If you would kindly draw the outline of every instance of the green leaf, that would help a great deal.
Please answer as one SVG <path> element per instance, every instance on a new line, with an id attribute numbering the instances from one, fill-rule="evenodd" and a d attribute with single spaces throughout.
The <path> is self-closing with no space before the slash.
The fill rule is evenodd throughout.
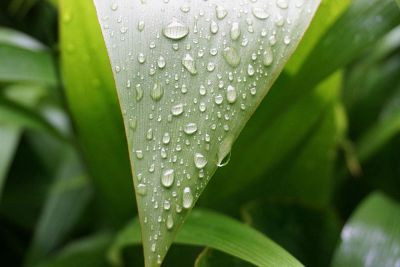
<path id="1" fill-rule="evenodd" d="M 83 172 L 76 154 L 72 150 L 65 152 L 64 160 L 57 173 L 54 183 L 49 192 L 49 195 L 44 205 L 42 213 L 37 223 L 27 260 L 25 266 L 31 266 L 43 259 L 55 248 L 59 245 L 75 225 L 80 218 L 84 210 L 87 206 L 91 196 L 91 188 L 87 177 L 83 176 Z"/>
<path id="2" fill-rule="evenodd" d="M 0 148 L 1 146 L 0 153 L 0 201 L 2 196 L 3 186 L 4 186 L 8 171 L 17 147 L 19 141 L 20 133 L 20 128 L 5 127 L 1 125 L 0 128 Z"/>
<path id="3" fill-rule="evenodd" d="M 400 233 L 399 229 L 400 221 L 400 205 L 397 203 L 381 194 L 373 194 L 364 201 L 355 212 L 343 228 L 341 235 L 341 242 L 336 251 L 332 266 L 335 267 L 350 266 L 354 267 L 369 266 L 397 266 L 400 261 Z"/>
<path id="4" fill-rule="evenodd" d="M 283 266 L 287 267 L 294 266 L 303 266 L 283 249 L 263 235 L 246 225 L 236 221 L 228 217 L 207 211 L 194 210 L 185 223 L 176 238 L 175 242 L 182 244 L 200 246 L 205 246 L 216 249 L 249 262 L 257 266 Z M 111 247 L 109 253 L 110 258 L 113 263 L 117 265 L 121 263 L 120 253 L 124 247 L 141 244 L 141 240 L 140 225 L 137 219 L 119 233 L 117 238 Z"/>
<path id="5" fill-rule="evenodd" d="M 51 54 L 37 41 L 21 33 L 5 28 L 0 28 L 0 81 L 5 82 L 32 82 L 50 85 L 55 85 L 58 83 L 56 75 L 55 66 Z"/>
<path id="6" fill-rule="evenodd" d="M 35 265 L 35 267 L 101 267 L 105 267 L 109 266 L 104 255 L 109 245 L 112 237 L 108 234 L 98 234 L 91 237 L 86 238 L 69 244 L 60 252 L 54 256 L 39 264 Z"/>
<path id="7" fill-rule="evenodd" d="M 126 131 L 143 235 L 146 267 L 160 264 L 185 217 L 193 206 L 218 166 L 223 164 L 240 132 L 276 79 L 307 28 L 320 0 L 303 1 L 296 4 L 285 0 L 243 4 L 237 0 L 229 4 L 219 0 L 189 4 L 184 1 L 170 2 L 161 6 L 155 2 L 144 3 L 121 0 L 110 4 L 103 1 L 95 1 L 98 15 L 114 74 Z"/>
<path id="8" fill-rule="evenodd" d="M 107 54 L 97 20 L 94 7 L 91 1 L 69 0 L 60 1 L 60 11 L 62 66 L 63 76 L 66 88 L 66 96 L 73 118 L 89 171 L 93 179 L 93 183 L 100 196 L 99 198 L 106 210 L 107 218 L 113 225 L 119 226 L 135 214 L 134 207 L 133 193 L 128 155 L 122 121 L 118 106 L 117 97 Z"/>

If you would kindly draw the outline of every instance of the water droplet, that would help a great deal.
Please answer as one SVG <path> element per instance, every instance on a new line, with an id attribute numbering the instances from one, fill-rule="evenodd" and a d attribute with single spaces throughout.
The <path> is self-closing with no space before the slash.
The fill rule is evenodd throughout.
<path id="1" fill-rule="evenodd" d="M 217 5 L 216 8 L 216 17 L 220 20 L 224 19 L 227 15 L 228 12 L 227 11 L 223 6 L 219 5 Z"/>
<path id="2" fill-rule="evenodd" d="M 137 188 L 137 192 L 138 194 L 143 196 L 147 194 L 147 186 L 145 184 L 139 183 L 141 184 L 138 184 Z"/>
<path id="3" fill-rule="evenodd" d="M 118 8 L 118 4 L 117 3 L 113 3 L 111 6 L 111 10 L 114 11 L 116 11 Z"/>
<path id="4" fill-rule="evenodd" d="M 148 130 L 146 134 L 146 139 L 148 140 L 152 140 L 153 138 L 153 129 L 152 128 L 148 129 Z"/>
<path id="5" fill-rule="evenodd" d="M 207 164 L 207 160 L 204 156 L 203 154 L 199 153 L 195 153 L 194 157 L 194 161 L 196 168 L 201 169 L 203 169 Z"/>
<path id="6" fill-rule="evenodd" d="M 137 27 L 140 32 L 142 32 L 144 30 L 145 26 L 145 22 L 144 21 L 140 21 L 139 20 L 138 25 Z"/>
<path id="7" fill-rule="evenodd" d="M 264 20 L 268 18 L 269 16 L 269 15 L 264 9 L 256 7 L 255 6 L 252 10 L 252 12 L 254 16 L 255 17 L 261 20 Z"/>
<path id="8" fill-rule="evenodd" d="M 167 217 L 166 222 L 166 226 L 168 230 L 171 230 L 173 228 L 174 224 L 173 216 L 170 214 L 168 214 Z"/>
<path id="9" fill-rule="evenodd" d="M 213 20 L 212 20 L 210 25 L 210 29 L 211 33 L 216 34 L 218 32 L 219 28 L 218 24 Z"/>
<path id="10" fill-rule="evenodd" d="M 174 116 L 178 116 L 182 114 L 183 112 L 183 104 L 179 103 L 181 104 L 177 104 L 175 105 L 171 108 L 171 112 Z"/>
<path id="11" fill-rule="evenodd" d="M 143 98 L 143 90 L 141 86 L 141 84 L 137 84 L 136 87 L 136 100 L 139 101 Z"/>
<path id="12" fill-rule="evenodd" d="M 189 135 L 190 135 L 194 134 L 197 130 L 197 124 L 195 123 L 187 123 L 184 128 L 184 132 Z"/>
<path id="13" fill-rule="evenodd" d="M 183 208 L 188 209 L 190 209 L 192 207 L 194 198 L 190 188 L 189 187 L 185 187 L 183 191 L 182 200 L 182 204 Z"/>
<path id="14" fill-rule="evenodd" d="M 146 61 L 146 58 L 144 54 L 143 53 L 139 53 L 138 56 L 138 61 L 141 65 L 142 64 Z"/>
<path id="15" fill-rule="evenodd" d="M 165 145 L 169 144 L 169 143 L 171 139 L 170 135 L 167 131 L 166 133 L 164 133 L 162 140 L 162 141 Z"/>
<path id="16" fill-rule="evenodd" d="M 290 36 L 285 36 L 284 39 L 284 44 L 289 45 L 291 41 L 291 40 Z"/>
<path id="17" fill-rule="evenodd" d="M 185 67 L 187 71 L 193 75 L 197 74 L 197 71 L 194 59 L 192 57 L 190 54 L 186 54 L 182 60 L 182 65 Z"/>
<path id="18" fill-rule="evenodd" d="M 207 70 L 210 72 L 214 71 L 215 68 L 215 64 L 213 62 L 209 62 L 207 66 Z"/>
<path id="19" fill-rule="evenodd" d="M 154 101 L 158 101 L 161 100 L 162 97 L 164 93 L 164 91 L 161 85 L 157 83 L 155 83 L 151 91 L 151 97 Z"/>
<path id="20" fill-rule="evenodd" d="M 188 36 L 189 31 L 188 27 L 181 22 L 174 18 L 172 22 L 167 25 L 163 30 L 163 34 L 168 38 L 175 40 L 178 40 L 184 38 L 187 34 Z"/>
<path id="21" fill-rule="evenodd" d="M 187 4 L 185 4 L 181 6 L 180 9 L 182 12 L 187 13 L 190 11 L 190 6 Z"/>
<path id="22" fill-rule="evenodd" d="M 230 32 L 231 39 L 235 41 L 236 40 L 240 37 L 241 33 L 241 32 L 240 28 L 239 23 L 235 22 L 231 24 L 233 25 L 232 26 Z"/>
<path id="23" fill-rule="evenodd" d="M 118 66 L 115 66 L 115 69 L 116 73 L 119 73 L 121 70 L 120 66 L 116 65 Z"/>
<path id="24" fill-rule="evenodd" d="M 288 8 L 288 4 L 287 0 L 276 0 L 276 3 L 278 7 L 282 9 L 286 9 Z"/>
<path id="25" fill-rule="evenodd" d="M 269 47 L 267 47 L 264 52 L 263 55 L 263 60 L 262 58 L 263 65 L 268 67 L 269 66 L 273 63 L 273 53 L 271 48 Z"/>
<path id="26" fill-rule="evenodd" d="M 227 88 L 227 101 L 232 104 L 235 103 L 235 102 L 237 98 L 237 93 L 235 87 L 234 87 L 231 85 L 230 84 Z"/>
<path id="27" fill-rule="evenodd" d="M 136 152 L 136 157 L 139 159 L 143 159 L 143 151 L 141 150 L 136 150 L 135 154 Z"/>
<path id="28" fill-rule="evenodd" d="M 166 210 L 170 210 L 171 206 L 170 202 L 167 200 L 165 200 L 164 203 L 163 207 L 165 211 Z"/>
<path id="29" fill-rule="evenodd" d="M 205 86 L 204 85 L 200 85 L 199 91 L 200 95 L 205 96 L 207 92 Z"/>
<path id="30" fill-rule="evenodd" d="M 162 56 L 160 56 L 157 61 L 157 64 L 159 68 L 163 69 L 166 65 L 166 61 L 164 57 Z"/>
<path id="31" fill-rule="evenodd" d="M 253 66 L 250 64 L 249 63 L 247 70 L 247 72 L 249 76 L 253 76 L 255 74 L 255 70 Z"/>
<path id="32" fill-rule="evenodd" d="M 161 177 L 161 182 L 163 186 L 167 188 L 171 187 L 174 181 L 174 171 L 173 169 L 169 169 L 164 171 Z"/>
<path id="33" fill-rule="evenodd" d="M 224 58 L 230 66 L 235 67 L 237 67 L 240 63 L 241 59 L 240 56 L 235 48 L 231 47 L 226 47 L 223 54 L 224 56 Z"/>
<path id="34" fill-rule="evenodd" d="M 217 105 L 221 105 L 223 101 L 223 96 L 220 94 L 219 94 L 215 96 L 214 100 Z"/>
<path id="35" fill-rule="evenodd" d="M 231 154 L 232 154 L 230 150 L 229 153 L 216 165 L 219 167 L 223 167 L 229 164 L 231 158 Z"/>

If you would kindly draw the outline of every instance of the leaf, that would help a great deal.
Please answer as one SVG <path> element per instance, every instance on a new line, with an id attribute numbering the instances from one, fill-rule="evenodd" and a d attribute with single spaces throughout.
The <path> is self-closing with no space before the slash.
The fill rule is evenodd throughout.
<path id="1" fill-rule="evenodd" d="M 129 161 L 121 116 L 111 70 L 97 20 L 94 7 L 91 1 L 69 0 L 60 1 L 60 11 L 62 66 L 62 71 L 65 84 L 66 96 L 76 128 L 78 139 L 83 149 L 83 153 L 95 188 L 99 194 L 101 203 L 105 210 L 107 220 L 114 226 L 119 226 L 135 214 Z"/>
<path id="2" fill-rule="evenodd" d="M 303 266 L 299 262 L 284 250 L 266 237 L 248 226 L 223 215 L 207 211 L 194 210 L 185 223 L 176 237 L 175 242 L 182 244 L 200 246 L 205 246 L 219 250 L 249 262 L 257 266 L 283 266 L 287 267 L 294 266 Z M 136 245 L 141 243 L 140 225 L 137 219 L 119 233 L 109 252 L 110 260 L 115 264 L 120 264 L 120 254 L 122 249 L 127 246 Z"/>
<path id="3" fill-rule="evenodd" d="M 26 262 L 25 266 L 31 266 L 43 259 L 54 249 L 58 246 L 75 225 L 87 206 L 91 196 L 91 188 L 88 180 L 85 176 L 79 163 L 77 156 L 72 150 L 65 152 L 64 161 L 60 167 L 53 185 L 50 190 L 49 195 L 44 205 L 42 213 L 35 228 L 34 235 Z"/>
<path id="4" fill-rule="evenodd" d="M 228 155 L 233 143 L 248 120 L 270 88 L 303 35 L 320 1 L 302 1 L 297 4 L 283 0 L 243 4 L 237 0 L 228 4 L 224 1 L 197 2 L 190 4 L 181 1 L 160 5 L 155 2 L 142 3 L 137 1 L 120 0 L 110 4 L 103 1 L 95 1 L 98 15 L 114 74 L 126 131 L 143 235 L 146 266 L 155 266 L 160 264 L 185 217 L 197 200 L 212 175 Z"/>
<path id="5" fill-rule="evenodd" d="M 107 267 L 108 265 L 104 256 L 105 253 L 111 240 L 111 236 L 108 234 L 103 234 L 101 233 L 69 244 L 55 256 L 39 264 L 35 265 L 35 267 L 102 267 Z"/>
<path id="6" fill-rule="evenodd" d="M 1 146 L 0 153 L 0 201 L 2 194 L 3 188 L 7 175 L 8 170 L 11 163 L 17 147 L 20 135 L 20 129 L 16 128 L 0 126 L 0 148 Z"/>
<path id="7" fill-rule="evenodd" d="M 50 52 L 44 49 L 40 43 L 33 39 L 23 34 L 4 28 L 0 28 L 0 81 L 5 82 L 31 82 L 52 85 L 58 84 L 55 68 Z"/>
<path id="8" fill-rule="evenodd" d="M 350 266 L 354 267 L 365 266 L 397 266 L 400 261 L 400 233 L 399 229 L 400 221 L 400 205 L 382 194 L 376 193 L 368 197 L 358 208 L 344 227 L 341 234 L 341 242 L 336 251 L 333 261 L 332 267 Z"/>

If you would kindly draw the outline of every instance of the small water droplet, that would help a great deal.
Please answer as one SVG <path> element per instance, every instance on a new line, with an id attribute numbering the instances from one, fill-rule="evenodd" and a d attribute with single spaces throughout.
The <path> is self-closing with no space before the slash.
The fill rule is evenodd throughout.
<path id="1" fill-rule="evenodd" d="M 197 74 L 197 72 L 196 65 L 194 60 L 190 54 L 186 54 L 182 60 L 182 64 L 186 69 L 190 73 L 193 75 Z"/>
<path id="2" fill-rule="evenodd" d="M 262 58 L 263 65 L 267 67 L 271 65 L 273 62 L 273 53 L 271 48 L 269 47 L 267 47 L 264 52 L 263 55 L 263 60 Z"/>
<path id="3" fill-rule="evenodd" d="M 195 153 L 194 157 L 194 161 L 196 168 L 201 169 L 203 169 L 207 164 L 207 160 L 204 156 L 203 154 L 199 153 Z"/>
<path id="4" fill-rule="evenodd" d="M 224 58 L 230 66 L 235 67 L 237 67 L 240 63 L 241 59 L 240 56 L 235 48 L 231 47 L 226 47 L 223 54 L 224 56 Z"/>
<path id="5" fill-rule="evenodd" d="M 195 123 L 187 123 L 184 128 L 184 132 L 189 135 L 190 135 L 194 134 L 197 130 L 197 124 Z"/>
<path id="6" fill-rule="evenodd" d="M 116 11 L 118 8 L 118 4 L 117 3 L 113 3 L 111 6 L 111 10 L 114 11 Z"/>
<path id="7" fill-rule="evenodd" d="M 215 68 L 215 64 L 213 62 L 209 62 L 207 65 L 207 70 L 210 72 L 214 71 Z"/>
<path id="8" fill-rule="evenodd" d="M 276 3 L 278 7 L 282 9 L 286 9 L 288 8 L 288 4 L 287 0 L 276 0 Z"/>
<path id="9" fill-rule="evenodd" d="M 164 91 L 162 87 L 159 83 L 155 83 L 151 91 L 151 97 L 154 101 L 158 101 L 161 100 L 162 97 L 164 93 Z"/>
<path id="10" fill-rule="evenodd" d="M 173 216 L 170 214 L 168 214 L 167 217 L 166 222 L 166 226 L 168 230 L 171 230 L 173 228 L 174 224 Z"/>
<path id="11" fill-rule="evenodd" d="M 143 53 L 139 53 L 138 56 L 138 61 L 141 65 L 142 64 L 146 61 L 146 58 L 144 54 Z"/>
<path id="12" fill-rule="evenodd" d="M 143 196 L 147 194 L 147 186 L 145 184 L 139 183 L 141 184 L 138 184 L 137 188 L 137 192 L 138 194 Z"/>
<path id="13" fill-rule="evenodd" d="M 231 24 L 233 25 L 232 26 L 230 32 L 231 39 L 235 41 L 236 40 L 240 37 L 241 33 L 241 32 L 240 28 L 239 23 L 235 22 Z"/>
<path id="14" fill-rule="evenodd" d="M 148 130 L 146 134 L 146 139 L 148 140 L 152 140 L 153 138 L 153 129 L 152 128 L 148 129 Z"/>
<path id="15" fill-rule="evenodd" d="M 210 25 L 210 29 L 211 33 L 216 34 L 218 32 L 219 28 L 218 24 L 213 20 L 212 20 Z"/>
<path id="16" fill-rule="evenodd" d="M 267 19 L 269 16 L 269 14 L 263 9 L 262 8 L 254 7 L 252 10 L 253 15 L 258 19 L 263 20 Z"/>
<path id="17" fill-rule="evenodd" d="M 174 181 L 174 171 L 173 169 L 169 169 L 164 171 L 161 177 L 161 182 L 163 186 L 167 188 L 171 187 Z"/>
<path id="18" fill-rule="evenodd" d="M 220 20 L 224 19 L 227 15 L 228 12 L 227 11 L 223 6 L 219 5 L 217 5 L 216 8 L 216 17 Z"/>
<path id="19" fill-rule="evenodd" d="M 144 30 L 145 26 L 145 22 L 144 21 L 140 21 L 139 20 L 138 25 L 137 27 L 140 32 L 142 32 Z"/>
<path id="20" fill-rule="evenodd" d="M 183 104 L 180 103 L 175 105 L 171 108 L 171 112 L 174 116 L 178 116 L 182 114 L 183 112 Z"/>
<path id="21" fill-rule="evenodd" d="M 192 207 L 194 198 L 190 188 L 189 187 L 185 187 L 183 191 L 182 200 L 182 204 L 183 208 L 188 209 L 190 209 Z"/>
<path id="22" fill-rule="evenodd" d="M 183 13 L 188 13 L 190 10 L 190 6 L 187 4 L 185 4 L 181 6 L 180 9 Z"/>
<path id="23" fill-rule="evenodd" d="M 164 134 L 162 140 L 162 142 L 166 145 L 170 143 L 171 138 L 169 133 L 167 132 L 165 133 Z"/>
<path id="24" fill-rule="evenodd" d="M 255 70 L 253 66 L 250 64 L 249 63 L 247 70 L 247 72 L 249 76 L 253 76 L 255 74 Z"/>
<path id="25" fill-rule="evenodd" d="M 166 61 L 164 57 L 162 56 L 160 56 L 157 61 L 157 64 L 159 68 L 163 69 L 166 65 Z"/>
<path id="26" fill-rule="evenodd" d="M 135 154 L 136 152 L 136 157 L 139 159 L 143 159 L 143 151 L 141 150 L 136 150 Z"/>
<path id="27" fill-rule="evenodd" d="M 223 101 L 223 96 L 220 94 L 219 94 L 215 96 L 214 100 L 217 105 L 221 105 Z"/>
<path id="28" fill-rule="evenodd" d="M 285 36 L 284 39 L 284 43 L 285 45 L 289 45 L 291 43 L 291 39 L 290 36 Z"/>
<path id="29" fill-rule="evenodd" d="M 170 39 L 177 40 L 181 39 L 188 35 L 189 31 L 188 27 L 181 22 L 179 21 L 175 18 L 173 18 L 173 21 L 166 26 L 163 30 L 163 35 Z"/>
<path id="30" fill-rule="evenodd" d="M 136 100 L 139 101 L 143 98 L 143 90 L 141 86 L 141 84 L 137 84 L 136 87 Z"/>
<path id="31" fill-rule="evenodd" d="M 227 101 L 232 104 L 236 102 L 237 97 L 237 93 L 235 87 L 234 87 L 231 85 L 230 84 L 227 88 Z"/>

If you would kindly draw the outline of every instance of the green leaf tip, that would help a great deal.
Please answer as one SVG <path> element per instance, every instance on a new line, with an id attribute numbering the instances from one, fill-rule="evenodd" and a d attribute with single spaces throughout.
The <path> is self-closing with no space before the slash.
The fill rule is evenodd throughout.
<path id="1" fill-rule="evenodd" d="M 142 229 L 145 263 L 147 267 L 157 266 L 161 264 L 179 228 L 199 197 L 211 177 L 226 156 L 243 127 L 271 87 L 306 30 L 319 4 L 319 0 L 299 1 L 277 0 L 254 0 L 162 1 L 139 0 L 135 1 L 124 0 L 108 1 L 94 0 L 113 71 L 121 107 L 127 137 L 136 195 Z"/>

